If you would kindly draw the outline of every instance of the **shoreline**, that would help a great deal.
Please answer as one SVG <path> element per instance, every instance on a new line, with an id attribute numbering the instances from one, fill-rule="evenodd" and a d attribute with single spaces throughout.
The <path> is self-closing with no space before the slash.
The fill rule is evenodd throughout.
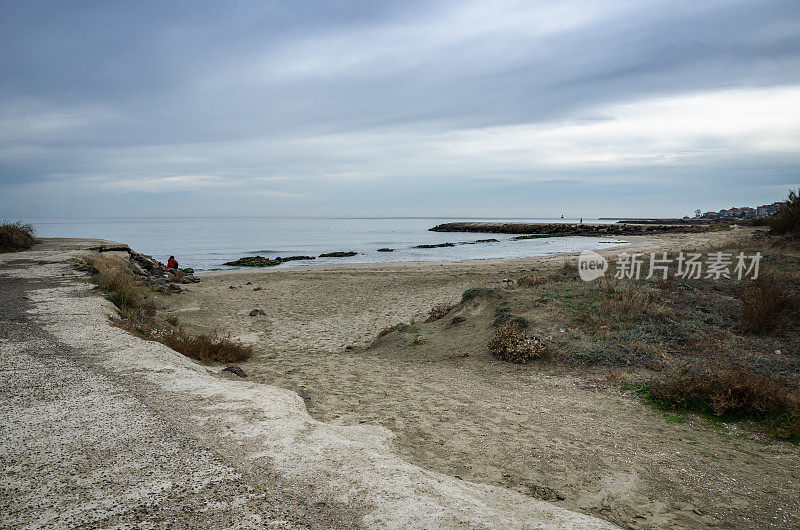
<path id="1" fill-rule="evenodd" d="M 417 268 L 421 269 L 444 266 L 472 269 L 487 266 L 507 266 L 511 267 L 524 266 L 533 262 L 546 262 L 566 258 L 575 257 L 581 252 L 569 251 L 561 251 L 538 256 L 499 258 L 473 259 L 446 261 L 399 261 L 326 263 L 320 264 L 297 262 L 290 262 L 285 266 L 257 268 L 259 267 L 218 270 L 198 270 L 195 274 L 199 277 L 236 276 L 240 275 L 288 272 L 346 270 L 350 269 L 362 271 L 368 270 L 379 271 L 386 269 L 402 269 Z M 686 247 L 687 237 L 696 240 L 689 247 L 696 245 L 702 246 L 710 242 L 714 242 L 737 239 L 743 230 L 751 233 L 758 229 L 743 227 L 724 232 L 728 237 L 711 236 L 697 238 L 709 234 L 722 234 L 718 232 L 634 235 L 625 237 L 626 242 L 593 251 L 607 257 L 622 250 L 634 252 L 652 252 L 662 249 L 676 249 Z"/>

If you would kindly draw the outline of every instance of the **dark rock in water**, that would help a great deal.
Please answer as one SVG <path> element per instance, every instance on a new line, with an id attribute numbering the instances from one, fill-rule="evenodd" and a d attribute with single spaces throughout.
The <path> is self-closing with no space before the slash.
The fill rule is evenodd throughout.
<path id="1" fill-rule="evenodd" d="M 573 235 L 565 232 L 559 232 L 561 233 L 543 234 L 533 234 L 518 236 L 513 237 L 512 240 L 524 240 L 545 238 L 558 237 L 563 237 Z"/>
<path id="2" fill-rule="evenodd" d="M 226 371 L 234 374 L 242 378 L 243 378 L 247 377 L 245 373 L 239 366 L 234 364 L 231 364 L 227 366 L 221 371 Z"/>
<path id="3" fill-rule="evenodd" d="M 261 256 L 250 256 L 241 258 L 235 261 L 223 263 L 228 266 L 259 267 L 270 267 L 279 265 L 281 261 L 271 259 Z"/>
<path id="4" fill-rule="evenodd" d="M 376 250 L 379 252 L 392 252 L 396 249 L 388 248 L 381 248 Z"/>
<path id="5" fill-rule="evenodd" d="M 249 314 L 249 316 L 253 317 L 254 316 L 265 315 L 265 312 L 259 309 L 253 309 Z"/>
<path id="6" fill-rule="evenodd" d="M 491 238 L 493 239 L 483 239 L 474 241 L 470 241 L 460 242 L 457 244 L 462 245 L 471 245 L 481 243 L 499 242 L 499 240 L 495 239 Z"/>
<path id="7" fill-rule="evenodd" d="M 273 259 L 261 256 L 250 256 L 241 258 L 235 261 L 224 263 L 224 265 L 231 266 L 254 267 L 271 267 L 280 265 L 281 263 L 298 260 L 312 260 L 317 258 L 310 256 L 300 256 L 278 257 Z"/>
<path id="8" fill-rule="evenodd" d="M 311 395 L 309 391 L 303 386 L 299 386 L 296 391 L 297 393 L 302 399 L 311 401 Z"/>
<path id="9" fill-rule="evenodd" d="M 353 345 L 349 345 L 345 347 L 345 351 L 350 352 L 355 350 L 355 347 Z"/>
<path id="10" fill-rule="evenodd" d="M 247 282 L 246 285 L 252 285 L 252 283 L 251 282 Z"/>
<path id="11" fill-rule="evenodd" d="M 338 252 L 334 252 L 322 254 L 318 257 L 351 257 L 357 255 L 357 252 L 351 251 L 343 252 L 345 251 L 336 251 Z"/>
<path id="12" fill-rule="evenodd" d="M 426 244 L 418 245 L 412 248 L 426 249 L 435 248 L 450 247 L 454 247 L 455 245 L 456 244 L 452 243 L 446 242 L 448 243 L 434 244 Z"/>
<path id="13" fill-rule="evenodd" d="M 254 288 L 253 291 L 261 291 L 262 289 L 262 287 L 258 286 Z"/>

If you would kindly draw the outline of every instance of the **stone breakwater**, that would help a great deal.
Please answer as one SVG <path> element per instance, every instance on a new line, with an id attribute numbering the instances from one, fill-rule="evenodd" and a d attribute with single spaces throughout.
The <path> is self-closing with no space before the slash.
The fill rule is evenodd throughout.
<path id="1" fill-rule="evenodd" d="M 442 224 L 432 227 L 428 231 L 441 232 L 457 232 L 542 235 L 551 237 L 568 236 L 620 236 L 671 233 L 696 233 L 717 230 L 729 229 L 728 225 L 687 225 L 591 224 L 537 223 L 504 223 L 482 222 L 456 222 Z"/>

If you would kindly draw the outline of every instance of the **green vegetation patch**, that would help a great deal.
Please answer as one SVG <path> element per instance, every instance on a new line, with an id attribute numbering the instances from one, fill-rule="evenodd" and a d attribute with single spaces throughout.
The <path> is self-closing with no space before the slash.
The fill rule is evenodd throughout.
<path id="1" fill-rule="evenodd" d="M 478 296 L 490 293 L 494 290 L 486 287 L 477 287 L 465 290 L 462 295 L 461 303 L 464 303 Z"/>

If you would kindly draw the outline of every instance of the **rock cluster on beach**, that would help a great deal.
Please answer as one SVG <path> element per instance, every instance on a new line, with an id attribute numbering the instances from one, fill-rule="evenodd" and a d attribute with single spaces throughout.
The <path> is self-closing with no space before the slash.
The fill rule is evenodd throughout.
<path id="1" fill-rule="evenodd" d="M 317 258 L 310 256 L 304 256 L 300 255 L 296 256 L 269 258 L 262 256 L 255 256 L 243 257 L 234 261 L 223 263 L 227 266 L 252 267 L 273 267 L 287 262 L 299 260 L 313 260 Z M 357 252 L 340 252 L 323 253 L 319 257 L 323 258 L 336 257 L 349 257 L 357 255 Z"/>
<path id="2" fill-rule="evenodd" d="M 631 224 L 622 223 L 612 224 L 576 224 L 554 223 L 503 223 L 481 222 L 455 222 L 442 224 L 432 227 L 428 231 L 441 232 L 498 233 L 511 234 L 525 234 L 529 236 L 514 239 L 524 239 L 542 237 L 575 236 L 580 235 L 590 236 L 601 235 L 637 235 L 667 233 L 696 233 L 729 228 L 728 225 L 686 224 L 679 225 Z"/>
<path id="3" fill-rule="evenodd" d="M 163 286 L 176 283 L 186 284 L 200 282 L 199 278 L 195 277 L 193 269 L 169 269 L 163 264 L 152 257 L 134 251 L 126 245 L 102 245 L 88 249 L 99 253 L 110 252 L 123 252 L 128 254 L 128 264 L 133 273 L 142 280 L 151 285 L 158 286 Z"/>

